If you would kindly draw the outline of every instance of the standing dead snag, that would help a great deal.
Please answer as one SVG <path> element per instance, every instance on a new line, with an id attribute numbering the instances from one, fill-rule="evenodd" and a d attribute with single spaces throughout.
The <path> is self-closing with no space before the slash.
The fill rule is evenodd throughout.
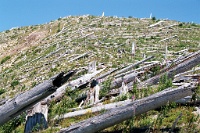
<path id="1" fill-rule="evenodd" d="M 48 96 L 54 92 L 55 92 L 58 87 L 59 87 L 68 80 L 68 77 L 64 75 L 64 72 L 61 73 L 56 75 L 48 80 L 47 80 L 33 88 L 32 89 L 21 94 L 16 96 L 12 99 L 1 106 L 0 107 L 0 125 L 2 125 L 8 121 L 21 114 L 21 113 L 29 108 L 35 104 Z"/>
<path id="2" fill-rule="evenodd" d="M 58 133 L 93 133 L 102 130 L 106 128 L 122 122 L 125 120 L 132 118 L 133 116 L 141 114 L 153 109 L 157 108 L 168 103 L 168 102 L 172 102 L 182 98 L 189 95 L 192 95 L 193 91 L 197 88 L 196 85 L 192 85 L 191 83 L 188 83 L 175 89 L 169 88 L 145 98 L 134 101 L 127 105 L 115 108 L 101 115 L 96 116 L 83 121 L 73 125 L 68 128 L 63 129 Z"/>

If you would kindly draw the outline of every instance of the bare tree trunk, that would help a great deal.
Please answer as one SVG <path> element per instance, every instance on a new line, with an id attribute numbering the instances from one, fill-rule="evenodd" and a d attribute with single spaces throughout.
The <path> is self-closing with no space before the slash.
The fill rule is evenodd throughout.
<path id="1" fill-rule="evenodd" d="M 1 106 L 0 107 L 0 125 L 4 124 L 5 123 L 11 119 L 17 116 L 35 104 L 48 96 L 54 92 L 55 92 L 58 87 L 59 87 L 68 80 L 68 77 L 65 77 L 64 73 L 63 72 L 47 80 L 40 84 L 28 91 L 17 96 L 16 96 L 12 99 Z"/>
<path id="2" fill-rule="evenodd" d="M 115 75 L 117 75 L 125 72 L 140 64 L 144 62 L 153 58 L 154 58 L 154 56 L 150 56 L 150 57 L 144 59 L 136 63 L 130 65 L 124 68 L 117 72 L 116 73 Z"/>
<path id="3" fill-rule="evenodd" d="M 192 95 L 193 91 L 198 87 L 192 85 L 188 83 L 175 89 L 170 88 L 152 95 L 148 97 L 138 100 L 134 101 L 126 106 L 118 107 L 107 112 L 101 115 L 96 116 L 78 123 L 73 125 L 68 128 L 63 129 L 58 133 L 69 133 L 67 132 L 74 133 L 93 133 L 102 130 L 106 128 L 122 122 L 125 120 L 132 118 L 133 116 L 141 114 L 153 109 L 157 108 L 168 103 L 169 102 L 175 101 L 189 95 Z"/>
<path id="4" fill-rule="evenodd" d="M 74 112 L 70 112 L 60 116 L 56 116 L 54 119 L 62 119 L 78 116 L 83 115 L 89 113 L 93 113 L 98 112 L 102 110 L 109 110 L 117 107 L 124 106 L 131 103 L 132 100 L 127 100 L 123 101 L 112 103 L 107 104 L 103 105 L 98 105 L 94 107 L 89 108 L 75 111 Z"/>
<path id="5" fill-rule="evenodd" d="M 133 72 L 133 73 L 123 76 L 125 77 L 120 77 L 116 79 L 114 79 L 111 83 L 110 89 L 111 87 L 111 89 L 116 88 L 122 87 L 121 86 L 123 81 L 127 82 L 125 83 L 133 82 L 134 81 L 136 76 L 138 76 L 139 73 L 137 72 Z"/>
<path id="6" fill-rule="evenodd" d="M 172 78 L 177 74 L 182 73 L 189 70 L 197 65 L 199 65 L 200 61 L 200 51 L 199 51 L 195 53 L 191 57 L 186 59 L 178 64 L 172 65 L 172 66 L 168 68 L 160 74 L 153 77 L 145 81 L 140 83 L 138 86 L 138 88 L 140 88 L 151 85 L 156 84 L 158 83 L 161 77 L 162 76 L 166 74 L 168 78 Z"/>
<path id="7" fill-rule="evenodd" d="M 68 61 L 69 62 L 70 62 L 81 59 L 81 58 L 86 57 L 90 54 L 90 52 L 86 52 L 86 53 L 80 55 Z"/>

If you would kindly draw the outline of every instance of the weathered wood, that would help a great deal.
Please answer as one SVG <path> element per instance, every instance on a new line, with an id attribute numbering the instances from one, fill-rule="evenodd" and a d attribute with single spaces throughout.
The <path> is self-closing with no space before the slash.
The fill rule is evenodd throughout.
<path id="1" fill-rule="evenodd" d="M 47 80 L 33 88 L 32 89 L 21 94 L 16 96 L 12 99 L 4 104 L 0 106 L 0 125 L 4 124 L 5 123 L 11 119 L 22 113 L 22 112 L 26 110 L 41 100 L 45 98 L 54 92 L 55 92 L 58 87 L 59 87 L 69 79 L 67 78 L 66 78 L 63 72 Z"/>
<path id="2" fill-rule="evenodd" d="M 142 88 L 149 85 L 157 84 L 159 82 L 160 78 L 166 74 L 168 78 L 172 78 L 177 74 L 182 73 L 191 69 L 197 65 L 199 65 L 200 61 L 200 51 L 199 51 L 197 52 L 193 55 L 193 56 L 188 59 L 186 59 L 178 64 L 173 65 L 173 64 L 169 67 L 166 69 L 161 73 L 145 81 L 140 83 L 139 85 L 138 83 L 138 88 Z"/>
<path id="3" fill-rule="evenodd" d="M 116 79 L 114 79 L 111 83 L 110 87 L 111 89 L 116 88 L 122 87 L 121 86 L 123 81 L 125 81 L 127 83 L 135 81 L 136 76 L 139 76 L 137 75 L 141 73 L 139 72 L 134 72 L 132 73 L 131 73 L 127 75 L 123 76 L 125 77 L 120 77 Z"/>
<path id="4" fill-rule="evenodd" d="M 67 113 L 60 116 L 57 116 L 53 119 L 59 119 L 57 120 L 62 119 L 73 117 L 78 116 L 79 116 L 89 113 L 93 113 L 98 112 L 102 110 L 108 110 L 118 107 L 127 105 L 131 103 L 133 101 L 131 100 L 124 100 L 126 101 L 122 101 L 108 104 L 102 105 L 98 105 L 94 107 L 89 108 L 81 110 L 79 110 L 72 112 Z"/>
<path id="5" fill-rule="evenodd" d="M 82 86 L 87 85 L 88 85 L 91 79 L 99 73 L 103 71 L 105 69 L 100 69 L 102 70 L 95 71 L 95 72 L 90 74 L 86 74 L 77 79 L 73 80 L 68 83 L 63 85 L 60 87 L 52 94 L 45 99 L 45 102 L 50 103 L 48 102 L 55 101 L 57 102 L 61 100 L 64 95 L 66 91 L 66 88 L 69 87 L 72 89 L 70 90 L 74 90 L 78 88 L 85 88 Z M 67 74 L 71 76 L 75 73 L 75 72 L 76 71 L 72 71 Z"/>
<path id="6" fill-rule="evenodd" d="M 86 74 L 77 79 L 74 80 L 69 82 L 68 84 L 69 88 L 70 86 L 72 90 L 76 90 L 74 89 L 78 88 L 83 85 L 89 83 L 92 78 L 103 71 L 105 68 L 98 70 L 92 73 Z"/>
<path id="7" fill-rule="evenodd" d="M 101 115 L 96 116 L 78 123 L 73 125 L 68 128 L 63 129 L 58 133 L 69 133 L 67 132 L 74 133 L 93 133 L 102 130 L 106 128 L 122 122 L 125 120 L 132 118 L 133 116 L 141 114 L 153 109 L 155 109 L 170 102 L 172 102 L 189 95 L 192 95 L 193 91 L 198 87 L 192 85 L 188 83 L 183 86 L 179 87 L 175 89 L 169 88 L 145 98 L 134 101 L 129 104 L 125 106 L 119 107 L 112 109 Z"/>
<path id="8" fill-rule="evenodd" d="M 144 59 L 140 61 L 130 65 L 122 69 L 115 73 L 115 75 L 117 75 L 125 72 L 140 64 L 144 62 L 153 58 L 154 58 L 154 56 L 150 56 L 150 57 Z"/>
<path id="9" fill-rule="evenodd" d="M 156 23 L 149 26 L 147 27 L 150 28 L 154 27 L 163 23 L 165 21 L 160 21 Z"/>
<path id="10" fill-rule="evenodd" d="M 25 133 L 29 133 L 32 132 L 32 131 L 37 125 L 37 131 L 39 130 L 46 129 L 48 126 L 47 122 L 48 118 L 47 119 L 48 113 L 48 108 L 47 104 L 42 104 L 42 102 L 38 102 L 40 103 L 37 103 L 34 107 L 27 111 L 28 112 L 26 118 L 26 122 L 24 131 Z"/>
<path id="11" fill-rule="evenodd" d="M 96 80 L 99 80 L 105 78 L 109 75 L 116 71 L 117 70 L 119 69 L 117 68 L 112 68 L 112 69 L 105 73 L 97 77 Z"/>
<path id="12" fill-rule="evenodd" d="M 85 53 L 80 55 L 68 61 L 69 62 L 70 62 L 80 59 L 84 57 L 87 57 L 90 53 L 91 52 L 87 52 Z"/>
<path id="13" fill-rule="evenodd" d="M 122 73 L 118 75 L 114 76 L 114 78 L 117 78 L 122 77 L 131 73 L 135 72 L 144 71 L 145 70 L 146 71 L 160 64 L 157 62 L 154 63 L 153 61 L 153 63 L 145 65 L 133 70 L 125 72 L 126 73 Z"/>

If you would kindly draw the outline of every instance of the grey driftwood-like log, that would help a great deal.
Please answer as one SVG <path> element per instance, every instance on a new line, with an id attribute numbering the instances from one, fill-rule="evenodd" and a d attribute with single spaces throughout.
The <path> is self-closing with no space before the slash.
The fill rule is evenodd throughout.
<path id="1" fill-rule="evenodd" d="M 12 119 L 20 114 L 24 111 L 31 107 L 38 102 L 45 98 L 51 94 L 56 91 L 56 89 L 66 82 L 69 78 L 69 77 L 64 75 L 64 72 L 61 73 L 56 75 L 48 80 L 47 80 L 33 88 L 32 89 L 21 94 L 16 96 L 12 99 L 4 104 L 0 106 L 0 125 L 1 125 Z"/>
<path id="2" fill-rule="evenodd" d="M 101 70 L 96 71 L 90 74 L 86 74 L 77 79 L 73 80 L 68 83 L 63 85 L 60 87 L 52 94 L 45 99 L 45 102 L 49 103 L 49 102 L 53 101 L 57 102 L 61 100 L 65 93 L 67 87 L 70 87 L 72 91 L 73 90 L 75 90 L 76 89 L 84 86 L 85 85 L 89 84 L 90 80 L 99 73 L 103 71 L 105 69 L 101 69 Z M 70 71 L 72 72 L 67 74 L 72 76 L 75 72 L 76 71 Z"/>
<path id="3" fill-rule="evenodd" d="M 133 82 L 138 75 L 144 72 L 134 72 L 129 74 L 128 74 L 123 77 L 121 77 L 114 79 L 111 83 L 110 87 L 111 89 L 116 88 L 122 87 L 121 86 L 123 81 L 127 82 L 125 83 Z"/>
<path id="4" fill-rule="evenodd" d="M 154 58 L 154 56 L 150 56 L 150 57 L 144 59 L 140 61 L 130 65 L 116 72 L 115 75 L 117 75 L 125 72 L 140 64 L 144 62 L 153 58 Z"/>
<path id="5" fill-rule="evenodd" d="M 84 57 L 87 57 L 90 53 L 91 52 L 87 52 L 85 53 L 80 55 L 68 61 L 69 62 L 70 62 L 80 59 Z"/>
<path id="6" fill-rule="evenodd" d="M 79 110 L 72 112 L 67 113 L 60 116 L 57 116 L 53 119 L 62 119 L 78 116 L 83 115 L 89 113 L 93 113 L 98 112 L 102 110 L 108 110 L 118 107 L 127 105 L 131 103 L 133 101 L 129 99 L 129 100 L 122 101 L 113 103 L 111 103 L 103 105 L 98 105 L 90 108 Z"/>
<path id="7" fill-rule="evenodd" d="M 145 81 L 140 83 L 139 85 L 138 83 L 138 88 L 142 88 L 149 85 L 157 84 L 159 81 L 161 77 L 162 76 L 166 74 L 168 78 L 172 78 L 177 74 L 182 73 L 191 69 L 197 65 L 199 65 L 200 63 L 200 51 L 197 52 L 193 54 L 194 55 L 189 57 L 191 58 L 188 58 L 178 64 L 172 65 L 164 71 L 161 73 Z"/>
<path id="8" fill-rule="evenodd" d="M 119 69 L 117 68 L 112 68 L 112 69 L 105 73 L 104 73 L 96 78 L 96 80 L 104 79 L 105 78 L 109 75 L 116 71 L 117 70 Z"/>
<path id="9" fill-rule="evenodd" d="M 106 128 L 122 122 L 125 120 L 132 118 L 133 116 L 141 114 L 153 109 L 155 109 L 170 102 L 172 102 L 187 96 L 192 95 L 194 90 L 197 88 L 196 85 L 193 85 L 189 83 L 174 89 L 170 88 L 154 94 L 148 97 L 134 101 L 131 103 L 125 106 L 118 107 L 114 109 L 112 109 L 101 115 L 96 116 L 83 121 L 73 125 L 68 128 L 63 129 L 58 133 L 93 133 L 102 130 Z"/>

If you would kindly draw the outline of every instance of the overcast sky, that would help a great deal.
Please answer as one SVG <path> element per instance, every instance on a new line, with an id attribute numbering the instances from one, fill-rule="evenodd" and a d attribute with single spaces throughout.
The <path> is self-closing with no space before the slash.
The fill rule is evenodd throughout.
<path id="1" fill-rule="evenodd" d="M 71 15 L 81 15 L 88 14 L 97 16 L 101 16 L 102 12 L 105 12 L 105 16 L 111 16 L 126 17 L 130 16 L 134 17 L 139 18 L 149 17 L 151 13 L 158 19 L 167 18 L 171 20 L 175 20 L 183 22 L 194 22 L 200 24 L 200 0 L 1 0 L 0 5 L 0 31 L 7 30 L 13 27 L 18 27 L 31 25 L 42 24 L 60 18 L 58 17 L 63 17 Z"/>

